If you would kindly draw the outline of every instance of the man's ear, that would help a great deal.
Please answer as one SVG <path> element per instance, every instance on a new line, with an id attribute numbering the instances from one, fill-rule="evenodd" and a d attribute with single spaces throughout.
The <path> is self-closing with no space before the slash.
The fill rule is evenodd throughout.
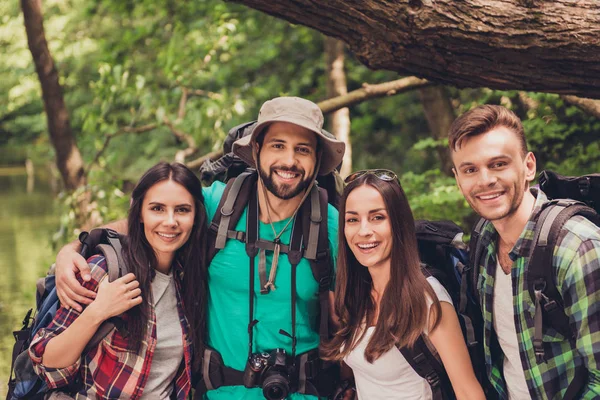
<path id="1" fill-rule="evenodd" d="M 527 181 L 527 182 L 531 182 L 535 179 L 537 170 L 536 164 L 536 160 L 535 156 L 532 152 L 528 152 L 526 156 L 525 157 L 524 164 L 526 169 L 526 173 L 525 177 Z"/>

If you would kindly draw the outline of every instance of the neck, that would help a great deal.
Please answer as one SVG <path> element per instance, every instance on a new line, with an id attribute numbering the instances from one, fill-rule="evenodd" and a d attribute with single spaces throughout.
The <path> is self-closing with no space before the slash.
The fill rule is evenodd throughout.
<path id="1" fill-rule="evenodd" d="M 258 180 L 258 187 L 259 218 L 262 223 L 265 223 L 281 221 L 291 217 L 299 206 L 305 193 L 304 191 L 293 198 L 285 200 L 279 198 L 269 191 L 264 189 L 262 181 Z M 267 212 L 267 207 L 269 207 L 269 212 Z M 269 213 L 271 218 L 269 222 Z"/>
<path id="2" fill-rule="evenodd" d="M 516 243 L 527 223 L 531 215 L 532 210 L 535 204 L 536 199 L 528 188 L 525 193 L 522 201 L 517 210 L 510 216 L 501 220 L 493 221 L 492 222 L 499 236 L 500 243 L 509 248 L 513 248 Z"/>
<path id="3" fill-rule="evenodd" d="M 390 279 L 390 266 L 389 261 L 386 265 L 367 268 L 371 276 L 372 282 L 373 291 L 377 294 L 377 302 L 379 303 L 384 293 L 386 287 Z"/>
<path id="4" fill-rule="evenodd" d="M 165 253 L 159 254 L 156 254 L 157 258 L 157 263 L 156 270 L 164 274 L 169 274 L 171 269 L 171 267 L 174 257 L 174 253 L 164 254 Z"/>

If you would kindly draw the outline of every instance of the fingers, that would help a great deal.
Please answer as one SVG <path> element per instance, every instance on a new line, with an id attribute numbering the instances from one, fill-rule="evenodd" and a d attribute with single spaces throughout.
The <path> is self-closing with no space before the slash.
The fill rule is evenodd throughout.
<path id="1" fill-rule="evenodd" d="M 81 276 L 84 281 L 89 281 L 91 278 L 91 270 L 87 262 L 84 257 L 79 254 L 76 254 L 73 259 L 74 267 L 78 270 L 79 270 Z"/>
<path id="2" fill-rule="evenodd" d="M 137 283 L 135 275 L 133 273 L 129 273 L 125 275 L 116 280 L 115 282 L 118 281 L 123 283 L 128 284 L 135 281 Z M 138 285 L 139 287 L 139 282 Z"/>
<path id="3" fill-rule="evenodd" d="M 60 293 L 57 288 L 57 293 L 59 296 L 60 301 L 61 299 L 61 304 L 69 308 L 73 308 L 78 311 L 81 312 L 83 309 L 80 304 L 89 305 L 94 300 L 87 297 L 83 296 L 76 293 L 70 289 L 67 285 Z"/>

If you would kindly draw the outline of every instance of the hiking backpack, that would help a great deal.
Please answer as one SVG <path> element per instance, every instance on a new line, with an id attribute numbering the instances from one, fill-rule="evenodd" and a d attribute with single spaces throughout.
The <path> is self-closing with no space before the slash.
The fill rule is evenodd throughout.
<path id="1" fill-rule="evenodd" d="M 45 277 L 38 279 L 36 286 L 36 310 L 29 309 L 25 316 L 21 329 L 13 332 L 16 342 L 13 346 L 11 369 L 8 385 L 7 400 L 25 399 L 42 400 L 49 390 L 44 380 L 35 373 L 28 351 L 32 339 L 39 330 L 46 327 L 53 319 L 60 305 L 55 284 L 54 263 Z M 82 232 L 79 237 L 82 247 L 80 253 L 86 259 L 95 254 L 103 255 L 106 259 L 108 270 L 109 283 L 126 274 L 128 270 L 121 256 L 121 237 L 114 231 L 107 229 L 95 229 L 90 232 Z M 85 353 L 98 344 L 115 326 L 119 329 L 123 329 L 123 321 L 116 316 L 103 322 L 83 351 Z"/>
<path id="2" fill-rule="evenodd" d="M 491 399 L 495 397 L 486 378 L 482 340 L 483 328 L 483 323 L 480 309 L 474 298 L 469 294 L 468 286 L 468 256 L 467 247 L 463 240 L 463 232 L 461 228 L 451 221 L 438 221 L 416 220 L 415 225 L 419 254 L 424 275 L 435 277 L 449 293 L 458 316 L 462 331 L 476 376 L 486 393 L 486 398 Z M 456 398 L 446 371 L 437 353 L 425 335 L 421 335 L 412 348 L 404 347 L 399 349 L 414 370 L 430 384 L 433 400 L 448 400 Z"/>
<path id="3" fill-rule="evenodd" d="M 541 171 L 538 179 L 540 188 L 547 196 L 549 200 L 544 206 L 538 217 L 526 273 L 529 294 L 535 305 L 533 345 L 537 362 L 542 363 L 547 360 L 543 346 L 543 334 L 546 329 L 551 328 L 562 334 L 567 339 L 574 340 L 577 334 L 571 330 L 568 318 L 564 311 L 564 304 L 554 278 L 554 270 L 552 266 L 553 253 L 564 225 L 568 220 L 577 215 L 583 216 L 595 225 L 600 226 L 600 174 L 594 174 L 577 177 L 562 176 L 549 170 Z M 470 245 L 471 263 L 472 267 L 470 279 L 473 289 L 473 295 L 479 300 L 479 293 L 477 293 L 477 283 L 480 261 L 483 250 L 478 244 L 482 233 L 488 221 L 482 218 L 476 224 L 472 234 Z M 575 370 L 574 377 L 565 394 L 564 399 L 576 399 L 587 382 L 587 369 L 583 365 Z"/>

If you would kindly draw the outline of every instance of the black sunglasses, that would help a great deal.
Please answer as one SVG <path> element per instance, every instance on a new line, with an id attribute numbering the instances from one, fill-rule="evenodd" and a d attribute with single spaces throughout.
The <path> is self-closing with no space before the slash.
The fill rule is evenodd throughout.
<path id="1" fill-rule="evenodd" d="M 385 169 L 369 169 L 367 170 L 363 170 L 355 172 L 346 177 L 344 181 L 347 185 L 348 184 L 364 175 L 371 174 L 384 181 L 389 182 L 395 181 L 398 182 L 398 177 L 393 171 Z"/>

